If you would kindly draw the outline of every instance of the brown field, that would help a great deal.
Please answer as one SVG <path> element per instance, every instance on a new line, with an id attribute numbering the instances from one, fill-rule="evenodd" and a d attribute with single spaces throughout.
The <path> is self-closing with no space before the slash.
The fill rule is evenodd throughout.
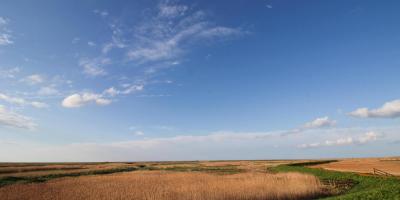
<path id="1" fill-rule="evenodd" d="M 389 173 L 400 177 L 400 157 L 392 157 L 390 158 L 371 158 L 349 159 L 345 159 L 330 163 L 323 164 L 312 166 L 314 168 L 323 168 L 329 170 L 341 171 L 350 172 L 355 172 L 365 174 L 373 174 L 373 169 L 375 168 Z"/>
<path id="2" fill-rule="evenodd" d="M 30 199 L 39 199 L 43 200 L 64 199 L 135 199 L 158 200 L 250 200 L 287 199 L 308 199 L 324 195 L 324 188 L 314 176 L 296 173 L 271 174 L 263 173 L 245 173 L 226 175 L 220 175 L 198 172 L 177 172 L 155 171 L 136 171 L 138 172 L 119 173 L 110 175 L 92 176 L 85 176 L 74 178 L 64 178 L 52 180 L 44 183 L 16 184 L 0 188 L 0 197 L 5 200 Z"/>

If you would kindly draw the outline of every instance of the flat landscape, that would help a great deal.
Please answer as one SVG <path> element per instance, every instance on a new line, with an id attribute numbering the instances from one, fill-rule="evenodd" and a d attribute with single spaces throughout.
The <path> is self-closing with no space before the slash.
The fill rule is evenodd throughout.
<path id="1" fill-rule="evenodd" d="M 314 199 L 325 198 L 352 199 L 360 197 L 370 197 L 370 199 L 385 198 L 400 198 L 400 180 L 396 177 L 390 177 L 373 174 L 373 168 L 379 168 L 395 175 L 400 166 L 397 158 L 369 158 L 367 159 L 318 160 L 276 160 L 234 161 L 196 161 L 174 162 L 136 162 L 114 163 L 0 163 L 0 193 L 1 199 L 9 200 L 26 199 L 38 199 L 42 200 L 59 199 L 107 199 L 192 200 L 223 200 L 227 199 L 248 200 L 283 199 Z M 340 171 L 352 171 L 358 173 L 338 172 Z"/>
<path id="2" fill-rule="evenodd" d="M 0 200 L 295 200 L 324 199 L 353 200 L 400 200 L 400 12 L 400 1 L 352 0 L 251 0 L 207 0 L 50 0 L 24 1 L 0 0 Z"/>

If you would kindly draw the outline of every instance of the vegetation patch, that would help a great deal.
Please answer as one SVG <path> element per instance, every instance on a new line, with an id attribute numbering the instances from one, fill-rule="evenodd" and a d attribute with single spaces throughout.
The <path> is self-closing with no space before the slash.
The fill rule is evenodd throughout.
<path id="1" fill-rule="evenodd" d="M 62 171 L 69 170 L 77 170 L 86 169 L 88 168 L 80 167 L 48 167 L 44 168 L 25 168 L 27 169 L 22 168 L 6 169 L 0 170 L 0 174 L 16 173 L 27 172 L 45 171 L 49 171 L 64 170 Z"/>
<path id="2" fill-rule="evenodd" d="M 220 166 L 216 167 L 212 166 L 190 166 L 186 167 L 180 166 L 176 166 L 172 167 L 169 167 L 164 169 L 164 170 L 171 171 L 190 172 L 205 172 L 210 173 L 227 174 L 231 174 L 240 173 L 244 171 L 241 169 L 239 169 L 235 166 Z"/>
<path id="3" fill-rule="evenodd" d="M 317 161 L 301 162 L 289 164 L 286 165 L 290 166 L 312 166 L 314 165 L 325 164 L 333 162 L 337 162 L 339 160 L 320 160 L 322 161 Z"/>

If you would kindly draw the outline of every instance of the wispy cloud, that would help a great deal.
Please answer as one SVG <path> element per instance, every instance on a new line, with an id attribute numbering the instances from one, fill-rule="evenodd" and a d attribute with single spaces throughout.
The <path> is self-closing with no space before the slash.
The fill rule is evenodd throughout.
<path id="1" fill-rule="evenodd" d="M 12 39 L 11 32 L 7 27 L 9 20 L 7 18 L 1 17 L 0 18 L 0 46 L 4 46 L 7 45 L 12 44 L 14 43 Z"/>
<path id="2" fill-rule="evenodd" d="M 158 14 L 160 17 L 173 18 L 185 15 L 185 12 L 188 11 L 189 7 L 185 5 L 177 5 L 171 4 L 167 1 L 165 2 L 161 2 L 158 6 L 159 12 Z"/>
<path id="3" fill-rule="evenodd" d="M 350 116 L 362 118 L 395 118 L 400 117 L 400 100 L 395 100 L 384 103 L 382 107 L 376 109 L 362 108 L 356 109 L 356 110 L 349 113 Z"/>
<path id="4" fill-rule="evenodd" d="M 24 129 L 32 130 L 36 129 L 37 125 L 38 124 L 34 123 L 32 119 L 28 117 L 21 115 L 7 109 L 2 105 L 0 105 L 0 125 L 10 127 Z"/>
<path id="5" fill-rule="evenodd" d="M 103 67 L 110 64 L 111 62 L 112 61 L 108 58 L 104 58 L 101 57 L 92 59 L 84 58 L 79 61 L 79 64 L 82 68 L 83 66 L 83 73 L 85 74 L 93 77 L 98 76 L 103 76 L 107 74 Z"/>
<path id="6" fill-rule="evenodd" d="M 280 134 L 283 136 L 291 135 L 294 134 L 298 134 L 307 131 L 307 130 L 320 129 L 326 128 L 333 127 L 335 126 L 337 122 L 336 121 L 329 118 L 330 117 L 324 116 L 326 117 L 320 117 L 313 120 L 305 123 L 301 126 L 300 127 L 285 131 Z"/>
<path id="7" fill-rule="evenodd" d="M 108 11 L 104 10 L 100 10 L 96 9 L 92 12 L 102 17 L 107 17 L 109 15 Z"/>
<path id="8" fill-rule="evenodd" d="M 107 89 L 103 92 L 103 94 L 108 95 L 112 97 L 122 94 L 126 95 L 141 91 L 144 89 L 144 85 L 142 84 L 126 84 L 124 88 L 120 89 L 116 89 L 115 87 L 111 87 Z"/>
<path id="9" fill-rule="evenodd" d="M 298 146 L 298 147 L 303 148 L 312 148 L 332 146 L 340 146 L 358 144 L 363 144 L 374 141 L 383 136 L 380 134 L 370 131 L 372 132 L 368 132 L 356 138 L 350 136 L 333 140 L 327 140 L 323 142 L 319 142 L 307 144 L 303 144 Z"/>
<path id="10" fill-rule="evenodd" d="M 103 45 L 102 49 L 102 53 L 105 54 L 106 54 L 115 48 L 123 48 L 127 47 L 127 45 L 124 36 L 124 32 L 118 23 L 112 22 L 114 23 L 110 23 L 109 26 L 111 30 L 111 40 Z"/>
<path id="11" fill-rule="evenodd" d="M 190 51 L 194 44 L 198 43 L 205 40 L 212 41 L 219 39 L 226 39 L 246 33 L 239 28 L 234 28 L 218 25 L 211 18 L 205 11 L 197 10 L 190 6 L 170 1 L 161 1 L 156 8 L 152 9 L 144 15 L 140 23 L 135 25 L 133 29 L 133 38 L 122 28 L 116 23 L 111 23 L 112 37 L 111 42 L 107 43 L 103 46 L 103 53 L 108 53 L 113 47 L 123 48 L 127 49 L 126 55 L 129 60 L 140 65 L 147 64 L 152 69 L 147 69 L 147 72 L 154 73 L 154 66 L 162 65 L 163 67 L 170 66 L 182 60 L 184 55 Z M 129 35 L 129 37 L 124 37 L 124 35 Z"/>
<path id="12" fill-rule="evenodd" d="M 47 86 L 41 87 L 37 93 L 39 94 L 37 95 L 44 96 L 57 95 L 61 93 L 55 88 L 55 85 L 51 85 Z"/>
<path id="13" fill-rule="evenodd" d="M 140 66 L 134 69 L 139 71 L 136 76 L 130 80 L 133 84 L 125 88 L 110 87 L 101 94 L 110 97 L 126 94 L 131 94 L 142 91 L 148 80 L 154 77 L 153 75 L 161 69 L 180 64 L 183 57 L 186 53 L 190 52 L 191 48 L 205 40 L 210 41 L 214 41 L 217 39 L 225 39 L 240 35 L 244 33 L 241 29 L 217 25 L 206 12 L 194 9 L 190 6 L 170 1 L 161 1 L 157 6 L 142 15 L 142 20 L 133 25 L 127 25 L 123 20 L 116 18 L 111 20 L 108 12 L 97 9 L 94 13 L 103 17 L 108 24 L 111 31 L 111 36 L 109 41 L 99 45 L 101 49 L 101 53 L 93 58 L 81 58 L 78 63 L 83 69 L 83 73 L 92 77 L 113 75 L 112 69 L 106 71 L 105 67 L 119 63 Z M 109 53 L 115 49 L 121 49 L 121 51 L 115 51 L 111 57 Z M 88 43 L 89 46 L 94 46 L 96 43 Z M 136 83 L 140 80 L 140 84 Z M 115 59 L 117 56 L 119 60 Z"/>
<path id="14" fill-rule="evenodd" d="M 6 102 L 14 104 L 22 105 L 26 103 L 26 101 L 24 99 L 15 97 L 11 97 L 5 94 L 1 93 L 0 94 L 0 100 L 6 101 Z"/>
<path id="15" fill-rule="evenodd" d="M 87 43 L 88 45 L 94 47 L 92 46 L 96 46 L 96 43 L 92 42 L 94 41 L 90 41 Z"/>
<path id="16" fill-rule="evenodd" d="M 239 35 L 243 33 L 243 31 L 239 29 L 216 25 L 213 21 L 210 20 L 205 12 L 201 10 L 194 10 L 185 5 L 175 4 L 168 1 L 160 3 L 155 12 L 151 17 L 143 21 L 143 23 L 137 26 L 135 30 L 135 44 L 129 47 L 127 55 L 129 59 L 140 64 L 153 62 L 162 62 L 166 64 L 169 61 L 175 61 L 181 59 L 181 56 L 190 50 L 190 46 L 195 42 L 201 41 L 203 39 L 212 40 L 220 38 L 227 38 Z"/>
<path id="17" fill-rule="evenodd" d="M 4 69 L 0 69 L 0 78 L 7 78 L 12 79 L 16 78 L 16 75 L 21 71 L 19 67 L 12 67 L 14 68 Z"/>

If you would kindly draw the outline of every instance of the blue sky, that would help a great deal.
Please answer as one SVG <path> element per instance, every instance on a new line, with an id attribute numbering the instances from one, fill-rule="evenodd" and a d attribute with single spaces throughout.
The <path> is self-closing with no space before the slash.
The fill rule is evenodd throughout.
<path id="1" fill-rule="evenodd" d="M 375 156 L 391 156 L 399 153 L 400 83 L 400 28 L 398 24 L 400 3 L 396 1 L 288 1 L 279 0 L 229 1 L 46 1 L 2 1 L 0 8 L 0 161 L 110 161 L 232 159 L 270 159 Z"/>

